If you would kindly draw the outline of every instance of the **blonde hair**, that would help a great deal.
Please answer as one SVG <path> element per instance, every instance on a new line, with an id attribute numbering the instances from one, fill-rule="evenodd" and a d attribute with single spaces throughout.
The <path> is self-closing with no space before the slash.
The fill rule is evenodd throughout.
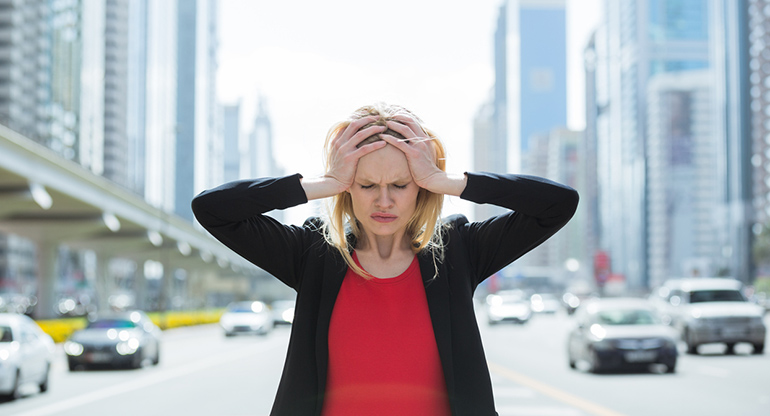
<path id="1" fill-rule="evenodd" d="M 441 235 L 442 224 L 440 218 L 443 205 L 444 196 L 421 188 L 418 193 L 415 211 L 406 226 L 406 234 L 410 239 L 412 251 L 416 254 L 424 250 L 430 250 L 435 264 L 443 259 L 443 243 Z M 364 278 L 373 277 L 354 262 L 351 253 L 353 249 L 349 235 L 356 241 L 360 238 L 363 232 L 354 214 L 351 194 L 345 191 L 332 197 L 328 206 L 328 217 L 323 224 L 323 231 L 326 241 L 340 252 L 347 265 Z M 437 136 L 423 125 L 422 120 L 401 106 L 376 103 L 377 104 L 362 107 L 356 110 L 349 119 L 338 123 L 331 127 L 327 135 L 325 145 L 326 170 L 328 171 L 331 157 L 330 147 L 333 139 L 340 134 L 354 121 L 367 116 L 379 116 L 378 120 L 363 127 L 361 129 L 374 125 L 383 125 L 397 115 L 406 115 L 414 119 L 429 137 L 435 153 L 437 168 L 446 171 L 446 153 L 443 145 Z M 378 133 L 364 140 L 359 146 L 382 140 Z M 403 138 L 402 135 L 392 130 L 388 129 L 381 133 Z"/>

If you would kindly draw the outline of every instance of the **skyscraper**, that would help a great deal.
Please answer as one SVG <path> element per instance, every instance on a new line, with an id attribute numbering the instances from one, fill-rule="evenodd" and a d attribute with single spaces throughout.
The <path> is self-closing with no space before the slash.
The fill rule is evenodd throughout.
<path id="1" fill-rule="evenodd" d="M 564 0 L 507 0 L 501 8 L 495 39 L 495 111 L 499 114 L 498 129 L 507 139 L 508 169 L 515 172 L 521 171 L 522 153 L 527 151 L 530 137 L 535 134 L 547 133 L 553 128 L 567 126 L 566 73 L 566 16 Z"/>
<path id="2" fill-rule="evenodd" d="M 210 188 L 222 182 L 224 165 L 222 161 L 223 154 L 221 134 L 218 128 L 216 94 L 217 0 L 192 0 L 177 2 L 177 54 L 176 81 L 177 85 L 176 108 L 176 141 L 175 180 L 174 192 L 175 198 L 174 213 L 193 222 L 193 216 L 190 204 L 192 197 L 204 189 Z"/>
<path id="3" fill-rule="evenodd" d="M 224 161 L 224 175 L 223 182 L 229 182 L 241 178 L 241 153 L 240 148 L 241 144 L 240 123 L 240 102 L 232 105 L 226 105 L 222 106 L 223 139 L 224 141 L 223 157 Z"/>

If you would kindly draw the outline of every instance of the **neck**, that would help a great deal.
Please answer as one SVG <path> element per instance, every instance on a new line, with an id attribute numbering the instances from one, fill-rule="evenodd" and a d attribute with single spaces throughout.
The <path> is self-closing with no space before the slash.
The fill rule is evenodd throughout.
<path id="1" fill-rule="evenodd" d="M 365 233 L 359 241 L 356 247 L 356 250 L 369 253 L 374 254 L 381 259 L 386 260 L 390 259 L 399 253 L 407 252 L 411 253 L 411 246 L 410 241 L 403 230 L 395 234 L 384 236 L 376 235 Z"/>

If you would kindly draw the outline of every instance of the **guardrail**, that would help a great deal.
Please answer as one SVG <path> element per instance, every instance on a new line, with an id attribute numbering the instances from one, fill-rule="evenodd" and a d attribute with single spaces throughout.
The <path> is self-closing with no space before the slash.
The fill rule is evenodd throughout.
<path id="1" fill-rule="evenodd" d="M 163 330 L 178 327 L 217 323 L 225 309 L 213 309 L 211 310 L 183 311 L 151 312 L 147 313 L 151 320 Z M 63 342 L 75 331 L 84 328 L 88 322 L 85 317 L 76 317 L 74 318 L 66 318 L 36 321 L 43 331 L 50 335 L 57 343 Z"/>

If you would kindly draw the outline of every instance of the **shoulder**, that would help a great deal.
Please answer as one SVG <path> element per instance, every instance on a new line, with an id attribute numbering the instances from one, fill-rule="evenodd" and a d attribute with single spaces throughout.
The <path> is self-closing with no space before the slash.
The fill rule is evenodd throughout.
<path id="1" fill-rule="evenodd" d="M 469 221 L 465 215 L 461 214 L 454 214 L 444 218 L 442 221 L 444 224 L 451 227 L 466 225 Z"/>

